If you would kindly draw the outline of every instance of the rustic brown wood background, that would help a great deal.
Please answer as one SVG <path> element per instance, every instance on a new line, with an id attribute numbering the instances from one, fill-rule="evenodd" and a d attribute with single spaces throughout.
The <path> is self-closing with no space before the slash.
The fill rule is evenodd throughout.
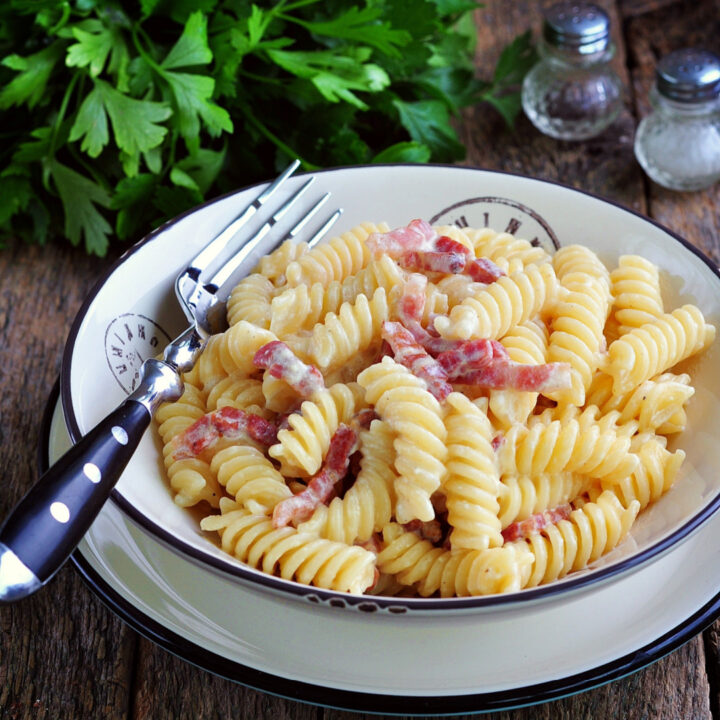
<path id="1" fill-rule="evenodd" d="M 366 716 L 278 699 L 213 676 L 173 656 L 136 634 L 102 605 L 70 567 L 64 567 L 49 587 L 23 603 L 0 609 L 0 718 L 35 719 L 133 718 L 139 720 L 169 718 L 205 720 L 211 718 L 357 720 Z M 645 179 L 632 154 L 634 127 L 648 111 L 647 95 L 657 58 L 674 49 L 695 44 L 720 53 L 720 1 L 602 0 L 612 18 L 618 52 L 614 62 L 628 88 L 626 110 L 612 128 L 600 137 L 580 144 L 558 142 L 542 136 L 522 117 L 512 133 L 488 107 L 477 107 L 463 117 L 462 134 L 469 150 L 467 164 L 556 180 L 605 196 L 660 221 L 720 262 L 720 186 L 695 194 L 666 192 Z M 15 244 L 0 253 L 0 382 L 4 391 L 0 427 L 0 464 L 6 475 L 0 491 L 0 517 L 4 517 L 34 480 L 40 416 L 59 369 L 62 350 L 71 321 L 88 291 L 112 260 L 91 259 L 65 246 L 31 247 Z M 525 709 L 489 714 L 490 720 L 621 718 L 628 720 L 720 720 L 720 622 L 656 664 L 625 679 L 573 697 Z M 479 73 L 488 76 L 503 45 L 530 26 L 537 30 L 544 2 L 490 0 L 477 12 Z"/>

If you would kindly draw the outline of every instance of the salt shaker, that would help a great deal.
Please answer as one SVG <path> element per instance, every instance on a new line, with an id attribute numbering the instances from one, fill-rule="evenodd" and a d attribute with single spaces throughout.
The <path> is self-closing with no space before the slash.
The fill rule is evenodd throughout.
<path id="1" fill-rule="evenodd" d="M 707 188 L 720 178 L 720 58 L 711 52 L 690 48 L 675 51 L 662 58 L 656 69 L 656 80 L 649 97 L 655 110 L 640 122 L 636 134 L 634 148 L 636 158 L 649 177 L 666 188 L 689 191 Z"/>
<path id="2" fill-rule="evenodd" d="M 605 11 L 594 4 L 564 2 L 552 6 L 545 14 L 539 51 L 542 58 L 526 76 L 522 88 L 522 105 L 527 116 L 540 131 L 555 138 L 570 140 L 587 139 L 600 133 L 613 122 L 622 108 L 622 82 L 608 64 L 615 52 L 610 39 L 610 20 Z"/>

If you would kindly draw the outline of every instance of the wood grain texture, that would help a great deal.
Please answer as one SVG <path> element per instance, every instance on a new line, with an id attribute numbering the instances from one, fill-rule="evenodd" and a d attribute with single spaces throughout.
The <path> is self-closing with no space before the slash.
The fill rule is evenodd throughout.
<path id="1" fill-rule="evenodd" d="M 132 632 L 100 604 L 70 567 L 64 567 L 50 585 L 24 602 L 0 609 L 0 718 L 38 718 L 127 717 L 133 651 L 136 640 Z M 50 391 L 59 372 L 62 350 L 72 319 L 93 282 L 108 263 L 90 258 L 65 246 L 31 247 L 16 243 L 0 253 L 0 380 L 4 392 L 0 444 L 0 465 L 4 470 L 0 504 L 0 516 L 4 516 L 37 478 L 36 450 L 39 438 L 39 423 Z"/>
<path id="2" fill-rule="evenodd" d="M 113 615 L 83 584 L 72 568 L 64 568 L 49 587 L 22 604 L 0 608 L 0 719 L 130 718 L 137 720 L 238 718 L 244 720 L 370 720 L 383 717 L 317 707 L 255 691 L 196 668 L 137 635 Z M 633 156 L 632 145 L 636 120 L 649 110 L 645 99 L 659 55 L 696 39 L 718 51 L 720 4 L 715 0 L 684 2 L 676 0 L 624 0 L 618 3 L 602 1 L 612 17 L 617 53 L 613 63 L 628 87 L 625 109 L 618 121 L 601 137 L 581 143 L 560 142 L 543 136 L 522 116 L 511 132 L 493 110 L 483 105 L 466 111 L 459 131 L 468 148 L 467 164 L 558 181 L 602 195 L 659 220 L 703 249 L 720 263 L 719 188 L 695 194 L 665 192 L 645 179 Z M 0 516 L 4 516 L 34 479 L 40 415 L 59 368 L 63 344 L 73 318 L 90 287 L 109 264 L 64 247 L 35 248 L 15 244 L 0 253 L 0 379 L 4 392 L 0 440 L 0 461 L 6 472 L 0 495 Z M 617 717 L 629 720 L 720 720 L 720 628 L 720 624 L 653 665 L 629 677 L 576 696 L 533 707 L 485 715 L 490 720 L 575 720 Z M 541 9 L 552 2 L 522 0 L 513 3 L 491 0 L 478 12 L 478 73 L 488 76 L 504 44 L 529 27 L 539 32 Z"/>

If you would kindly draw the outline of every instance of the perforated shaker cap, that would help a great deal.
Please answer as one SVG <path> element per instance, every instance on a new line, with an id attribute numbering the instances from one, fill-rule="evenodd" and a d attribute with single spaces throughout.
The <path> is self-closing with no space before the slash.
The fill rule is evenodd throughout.
<path id="1" fill-rule="evenodd" d="M 720 96 L 720 57 L 706 50 L 687 48 L 672 52 L 661 59 L 656 68 L 656 76 L 658 92 L 669 99 L 687 103 L 700 102 Z"/>
<path id="2" fill-rule="evenodd" d="M 561 49 L 574 51 L 584 55 L 604 51 L 610 43 L 610 22 L 609 17 L 603 9 L 596 5 L 588 3 L 561 2 L 550 7 L 544 14 L 543 37 L 548 44 Z"/>

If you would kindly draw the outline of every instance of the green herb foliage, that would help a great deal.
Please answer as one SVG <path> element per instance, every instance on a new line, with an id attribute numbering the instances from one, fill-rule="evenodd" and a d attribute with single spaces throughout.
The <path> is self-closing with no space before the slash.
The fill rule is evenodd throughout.
<path id="1" fill-rule="evenodd" d="M 57 234 L 97 255 L 105 255 L 111 238 L 131 239 L 208 197 L 272 176 L 293 157 L 300 158 L 305 169 L 378 162 L 452 162 L 463 158 L 465 151 L 451 123 L 463 107 L 487 100 L 511 124 L 519 109 L 517 85 L 534 60 L 529 35 L 521 36 L 504 50 L 492 80 L 482 81 L 474 76 L 473 55 L 477 30 L 471 17 L 477 3 L 458 0 L 279 0 L 141 0 L 134 2 L 91 0 L 5 0 L 0 6 L 0 234 L 42 243 Z"/>

